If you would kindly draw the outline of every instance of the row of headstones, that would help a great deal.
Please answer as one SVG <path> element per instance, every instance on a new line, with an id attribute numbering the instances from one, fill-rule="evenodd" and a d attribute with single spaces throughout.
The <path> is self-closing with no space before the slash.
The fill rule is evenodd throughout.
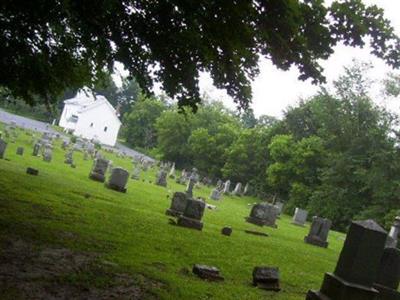
<path id="1" fill-rule="evenodd" d="M 52 160 L 52 145 L 47 143 L 43 144 L 39 143 L 34 144 L 33 152 L 33 156 L 38 156 L 40 151 L 42 150 L 42 154 L 43 158 L 44 161 L 49 162 Z M 4 158 L 5 153 L 7 146 L 7 142 L 4 140 L 0 138 L 0 159 Z M 23 155 L 24 153 L 24 148 L 22 147 L 18 147 L 16 151 L 17 156 L 18 155 Z"/>

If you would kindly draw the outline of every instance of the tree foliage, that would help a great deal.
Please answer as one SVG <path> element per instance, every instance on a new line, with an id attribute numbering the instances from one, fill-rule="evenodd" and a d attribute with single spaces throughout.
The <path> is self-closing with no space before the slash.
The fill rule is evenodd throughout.
<path id="1" fill-rule="evenodd" d="M 287 70 L 294 65 L 300 70 L 300 80 L 310 78 L 316 83 L 324 81 L 320 61 L 329 57 L 339 42 L 352 46 L 362 46 L 369 39 L 373 54 L 381 58 L 390 65 L 397 68 L 400 64 L 399 39 L 379 8 L 375 6 L 366 6 L 361 0 L 333 1 L 329 7 L 322 0 L 314 1 L 285 0 L 277 1 L 198 1 L 195 6 L 191 1 L 136 1 L 130 0 L 72 1 L 24 1 L 4 0 L 0 6 L 0 70 L 0 85 L 8 89 L 16 98 L 20 97 L 33 104 L 43 101 L 48 105 L 67 89 L 76 89 L 86 85 L 92 86 L 106 69 L 111 70 L 115 62 L 120 61 L 146 92 L 150 91 L 154 81 L 160 81 L 168 96 L 179 99 L 179 106 L 189 105 L 196 109 L 200 99 L 198 83 L 200 71 L 209 72 L 216 87 L 226 89 L 240 107 L 246 108 L 251 98 L 250 82 L 259 73 L 258 62 L 260 56 L 268 58 L 280 69 Z"/>

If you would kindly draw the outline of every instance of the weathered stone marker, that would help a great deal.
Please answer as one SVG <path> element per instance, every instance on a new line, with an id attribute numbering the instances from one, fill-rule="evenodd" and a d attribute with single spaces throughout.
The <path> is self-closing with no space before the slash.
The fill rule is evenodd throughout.
<path id="1" fill-rule="evenodd" d="M 277 207 L 278 211 L 278 215 L 280 215 L 282 213 L 284 204 L 282 202 L 277 201 L 274 205 Z"/>
<path id="2" fill-rule="evenodd" d="M 246 184 L 243 191 L 243 195 L 247 195 L 249 193 L 249 189 L 250 189 L 249 183 L 246 183 Z"/>
<path id="3" fill-rule="evenodd" d="M 378 270 L 378 275 L 376 280 L 374 286 L 379 292 L 379 300 L 400 300 L 400 294 L 398 290 L 400 279 L 400 250 L 396 248 L 385 248 L 380 262 L 380 266 Z"/>
<path id="4" fill-rule="evenodd" d="M 140 178 L 141 169 L 138 163 L 133 170 L 132 172 L 131 179 L 137 180 L 141 179 Z"/>
<path id="5" fill-rule="evenodd" d="M 393 226 L 392 226 L 388 235 L 386 243 L 386 247 L 396 248 L 398 241 L 398 237 L 400 230 L 400 216 L 397 216 L 395 219 Z"/>
<path id="6" fill-rule="evenodd" d="M 372 286 L 377 276 L 386 239 L 386 232 L 376 223 L 372 220 L 366 220 L 364 221 L 356 221 L 352 222 L 343 247 L 334 273 L 326 273 L 320 291 L 310 290 L 307 295 L 306 300 L 377 300 L 378 291 Z"/>
<path id="7" fill-rule="evenodd" d="M 185 193 L 181 192 L 175 192 L 172 198 L 170 208 L 166 210 L 166 215 L 177 217 L 183 214 L 186 207 L 188 197 L 187 199 L 187 197 Z"/>
<path id="8" fill-rule="evenodd" d="M 125 193 L 126 191 L 126 185 L 128 181 L 129 175 L 128 171 L 122 168 L 118 167 L 112 169 L 110 177 L 107 184 L 106 185 L 107 187 L 116 191 L 117 191 Z"/>
<path id="9" fill-rule="evenodd" d="M 238 182 L 235 187 L 235 188 L 232 193 L 232 195 L 241 196 L 242 196 L 242 183 Z"/>
<path id="10" fill-rule="evenodd" d="M 253 224 L 260 226 L 264 226 L 264 225 L 276 228 L 277 226 L 275 223 L 278 215 L 278 211 L 276 207 L 275 206 L 265 202 L 263 203 L 259 203 L 254 205 L 251 210 L 250 215 L 250 216 L 246 218 L 246 221 Z"/>
<path id="11" fill-rule="evenodd" d="M 279 268 L 273 267 L 269 267 L 259 266 L 254 268 L 253 273 L 253 285 L 257 287 L 262 289 L 276 291 L 280 291 L 280 281 Z"/>
<path id="12" fill-rule="evenodd" d="M 91 171 L 89 175 L 89 178 L 96 181 L 104 182 L 105 180 L 105 175 L 107 171 L 109 161 L 105 159 L 101 158 L 99 158 L 95 160 Z"/>
<path id="13" fill-rule="evenodd" d="M 221 231 L 222 234 L 228 236 L 230 236 L 232 233 L 232 228 L 228 226 L 227 227 L 223 227 Z"/>
<path id="14" fill-rule="evenodd" d="M 211 266 L 201 265 L 197 264 L 193 266 L 192 272 L 198 276 L 199 277 L 206 280 L 213 281 L 221 281 L 225 279 L 220 275 L 220 272 L 218 268 Z"/>
<path id="15" fill-rule="evenodd" d="M 191 228 L 199 230 L 202 230 L 203 226 L 203 224 L 201 220 L 203 216 L 205 208 L 205 204 L 203 201 L 189 198 L 187 201 L 186 208 L 185 206 L 184 214 L 178 217 L 178 222 L 176 223 L 180 226 Z"/>
<path id="16" fill-rule="evenodd" d="M 67 164 L 72 165 L 73 163 L 73 150 L 68 151 L 65 155 L 65 158 L 64 163 Z"/>
<path id="17" fill-rule="evenodd" d="M 33 149 L 32 155 L 34 156 L 38 156 L 39 155 L 40 147 L 41 149 L 41 144 L 39 143 L 35 143 Z"/>
<path id="18" fill-rule="evenodd" d="M 216 200 L 216 201 L 220 200 L 222 192 L 221 194 L 221 190 L 219 190 L 216 186 L 216 188 L 212 190 L 210 197 L 212 200 Z"/>
<path id="19" fill-rule="evenodd" d="M 23 156 L 24 152 L 24 148 L 22 147 L 18 147 L 16 150 L 16 154 L 22 156 Z"/>
<path id="20" fill-rule="evenodd" d="M 44 150 L 43 151 L 43 161 L 47 162 L 51 162 L 52 158 L 52 148 L 48 146 L 45 146 Z"/>
<path id="21" fill-rule="evenodd" d="M 28 167 L 26 171 L 26 173 L 30 175 L 37 176 L 39 174 L 39 170 L 29 167 Z"/>
<path id="22" fill-rule="evenodd" d="M 156 179 L 155 184 L 160 186 L 167 187 L 167 172 L 162 168 L 161 168 L 157 175 Z"/>
<path id="23" fill-rule="evenodd" d="M 230 193 L 230 189 L 231 181 L 229 180 L 227 180 L 224 185 L 223 192 L 224 194 L 228 194 Z"/>
<path id="24" fill-rule="evenodd" d="M 0 139 L 0 159 L 3 159 L 4 157 L 5 151 L 7 147 L 7 143 L 2 139 Z"/>
<path id="25" fill-rule="evenodd" d="M 300 226 L 304 226 L 306 222 L 308 214 L 309 213 L 305 210 L 299 209 L 301 208 L 296 208 L 295 211 L 293 218 L 292 223 L 293 224 Z"/>
<path id="26" fill-rule="evenodd" d="M 314 215 L 309 234 L 304 238 L 304 242 L 314 245 L 325 248 L 327 248 L 328 244 L 327 239 L 330 228 L 332 224 L 333 223 L 329 220 L 325 218 L 321 218 Z"/>

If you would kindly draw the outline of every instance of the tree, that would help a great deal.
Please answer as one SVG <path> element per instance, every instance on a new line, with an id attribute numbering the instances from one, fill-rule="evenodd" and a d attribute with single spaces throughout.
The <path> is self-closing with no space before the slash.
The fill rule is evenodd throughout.
<path id="1" fill-rule="evenodd" d="M 322 0 L 242 1 L 217 1 L 203 0 L 194 5 L 189 1 L 134 1 L 130 0 L 74 1 L 24 1 L 4 0 L 0 7 L 0 70 L 0 85 L 6 88 L 16 97 L 24 98 L 30 105 L 42 101 L 47 105 L 66 89 L 75 89 L 85 85 L 92 86 L 106 68 L 111 71 L 116 61 L 122 62 L 144 90 L 149 93 L 154 81 L 159 81 L 168 96 L 178 98 L 180 106 L 189 104 L 194 110 L 201 100 L 198 83 L 200 72 L 206 71 L 210 73 L 216 87 L 226 89 L 240 107 L 246 108 L 251 98 L 250 82 L 259 73 L 258 62 L 260 56 L 268 57 L 280 69 L 287 70 L 292 66 L 297 66 L 302 80 L 310 78 L 316 83 L 324 81 L 320 61 L 329 57 L 335 45 L 340 42 L 352 46 L 363 46 L 367 37 L 371 40 L 372 53 L 396 68 L 400 66 L 399 40 L 390 24 L 383 16 L 383 11 L 375 6 L 365 6 L 361 0 L 335 1 L 328 7 Z"/>
<path id="2" fill-rule="evenodd" d="M 141 97 L 132 107 L 132 111 L 128 113 L 124 119 L 124 129 L 126 140 L 131 146 L 149 149 L 155 147 L 157 143 L 157 137 L 155 125 L 157 120 L 166 108 L 166 104 L 154 98 L 149 98 Z"/>

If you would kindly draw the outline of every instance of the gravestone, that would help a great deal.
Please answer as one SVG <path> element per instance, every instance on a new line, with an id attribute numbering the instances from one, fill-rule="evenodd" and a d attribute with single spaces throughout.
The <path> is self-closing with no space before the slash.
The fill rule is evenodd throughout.
<path id="1" fill-rule="evenodd" d="M 309 213 L 305 210 L 298 208 L 296 208 L 295 211 L 293 218 L 292 223 L 293 224 L 300 226 L 304 226 L 306 222 L 308 214 Z"/>
<path id="2" fill-rule="evenodd" d="M 338 260 L 334 273 L 326 273 L 320 291 L 310 290 L 307 294 L 306 300 L 324 300 L 328 299 L 337 300 L 374 300 L 378 299 L 378 291 L 373 286 L 377 276 L 386 240 L 386 232 L 376 223 L 372 220 L 366 220 L 364 221 L 353 221 L 350 227 L 343 247 Z"/>
<path id="3" fill-rule="evenodd" d="M 5 151 L 7 147 L 7 143 L 2 139 L 0 139 L 0 159 L 3 159 L 4 157 Z"/>
<path id="4" fill-rule="evenodd" d="M 220 274 L 220 272 L 218 268 L 211 266 L 201 265 L 197 264 L 193 266 L 192 272 L 201 278 L 210 281 L 223 281 L 224 279 Z"/>
<path id="5" fill-rule="evenodd" d="M 169 172 L 168 177 L 172 179 L 175 179 L 175 164 L 174 162 Z"/>
<path id="6" fill-rule="evenodd" d="M 47 162 L 51 162 L 52 158 L 52 148 L 47 146 L 45 146 L 43 152 L 43 161 Z"/>
<path id="7" fill-rule="evenodd" d="M 185 193 L 181 192 L 175 192 L 173 195 L 171 202 L 170 208 L 166 210 L 166 215 L 177 217 L 183 214 L 186 207 L 188 197 L 187 199 L 187 197 Z"/>
<path id="8" fill-rule="evenodd" d="M 278 214 L 277 208 L 273 205 L 265 202 L 263 203 L 259 203 L 254 205 L 251 210 L 250 215 L 250 216 L 246 218 L 246 221 L 253 224 L 260 226 L 269 226 L 275 228 L 278 226 L 275 224 Z"/>
<path id="9" fill-rule="evenodd" d="M 315 216 L 313 218 L 309 233 L 304 239 L 305 242 L 313 245 L 325 248 L 327 248 L 328 244 L 327 239 L 330 228 L 332 224 L 333 223 L 329 220 L 325 218 L 322 218 Z"/>
<path id="10" fill-rule="evenodd" d="M 191 175 L 190 176 L 189 181 L 187 185 L 186 191 L 185 191 L 188 197 L 191 198 L 193 197 L 193 189 L 198 180 L 197 169 L 195 168 L 193 168 L 193 171 Z"/>
<path id="11" fill-rule="evenodd" d="M 216 188 L 212 190 L 210 197 L 212 200 L 216 200 L 217 201 L 221 199 L 221 195 L 222 191 L 217 188 Z"/>
<path id="12" fill-rule="evenodd" d="M 253 271 L 253 285 L 257 287 L 262 289 L 276 291 L 280 291 L 280 279 L 279 268 L 274 267 L 270 267 L 258 266 L 260 267 L 255 267 Z"/>
<path id="13" fill-rule="evenodd" d="M 73 163 L 73 151 L 72 150 L 68 151 L 65 155 L 65 159 L 64 163 L 67 164 L 72 165 Z"/>
<path id="14" fill-rule="evenodd" d="M 243 195 L 247 195 L 249 192 L 249 187 L 250 189 L 249 184 L 250 183 L 246 183 L 246 184 L 243 191 Z"/>
<path id="15" fill-rule="evenodd" d="M 216 186 L 217 189 L 221 191 L 223 190 L 223 185 L 224 185 L 222 180 L 220 179 L 218 179 Z"/>
<path id="16" fill-rule="evenodd" d="M 395 219 L 393 226 L 392 226 L 388 235 L 386 243 L 386 247 L 389 247 L 393 248 L 397 247 L 398 240 L 398 236 L 400 231 L 400 216 L 397 216 Z"/>
<path id="17" fill-rule="evenodd" d="M 381 259 L 377 277 L 373 287 L 379 291 L 379 300 L 400 300 L 400 294 L 398 290 L 400 279 L 400 250 L 396 248 L 385 248 Z"/>
<path id="18" fill-rule="evenodd" d="M 225 194 L 229 194 L 230 192 L 230 187 L 231 181 L 229 180 L 227 180 L 224 185 L 223 192 Z"/>
<path id="19" fill-rule="evenodd" d="M 128 171 L 122 168 L 118 167 L 112 169 L 108 182 L 106 185 L 107 187 L 116 191 L 122 192 L 125 193 L 126 191 L 126 185 L 128 181 L 129 175 Z"/>
<path id="20" fill-rule="evenodd" d="M 192 199 L 188 198 L 187 201 L 185 209 L 183 215 L 179 216 L 177 224 L 180 226 L 191 228 L 199 230 L 202 230 L 203 226 L 203 224 L 201 220 L 203 216 L 205 208 L 205 204 L 203 201 L 196 199 Z"/>
<path id="21" fill-rule="evenodd" d="M 89 159 L 89 155 L 88 151 L 85 150 L 83 153 L 83 160 L 87 161 Z"/>
<path id="22" fill-rule="evenodd" d="M 140 179 L 140 175 L 141 169 L 139 165 L 136 165 L 132 172 L 131 179 L 138 180 Z"/>
<path id="23" fill-rule="evenodd" d="M 35 176 L 38 176 L 39 172 L 39 170 L 29 167 L 28 167 L 26 171 L 27 174 Z"/>
<path id="24" fill-rule="evenodd" d="M 167 172 L 162 168 L 161 168 L 158 173 L 156 179 L 155 184 L 160 186 L 167 187 Z"/>
<path id="25" fill-rule="evenodd" d="M 68 148 L 69 144 L 69 142 L 67 141 L 63 141 L 62 144 L 62 149 L 65 150 Z"/>
<path id="26" fill-rule="evenodd" d="M 242 183 L 238 182 L 235 187 L 235 188 L 232 193 L 232 195 L 241 196 L 242 194 Z"/>
<path id="27" fill-rule="evenodd" d="M 89 175 L 89 178 L 96 181 L 104 182 L 105 180 L 105 176 L 108 166 L 109 161 L 105 159 L 99 158 L 94 161 L 92 169 Z"/>
<path id="28" fill-rule="evenodd" d="M 24 150 L 24 148 L 22 147 L 18 147 L 16 150 L 16 154 L 22 156 L 23 156 Z"/>
<path id="29" fill-rule="evenodd" d="M 232 233 L 232 228 L 228 226 L 227 227 L 223 227 L 221 231 L 222 234 L 228 236 L 230 236 Z"/>
<path id="30" fill-rule="evenodd" d="M 34 156 L 38 156 L 40 151 L 41 145 L 40 143 L 35 143 L 33 149 L 32 155 Z"/>
<path id="31" fill-rule="evenodd" d="M 277 207 L 278 211 L 278 215 L 280 215 L 282 213 L 284 204 L 282 202 L 277 201 L 274 205 Z"/>

